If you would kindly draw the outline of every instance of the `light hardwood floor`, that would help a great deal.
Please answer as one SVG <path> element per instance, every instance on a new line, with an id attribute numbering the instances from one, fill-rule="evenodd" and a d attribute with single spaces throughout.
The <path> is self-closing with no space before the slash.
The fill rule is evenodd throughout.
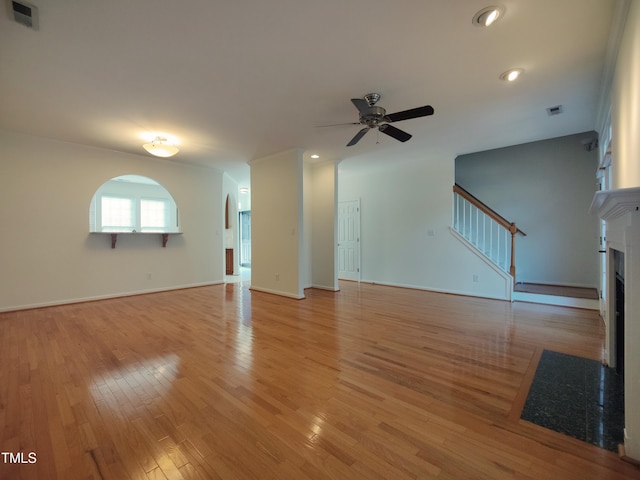
<path id="1" fill-rule="evenodd" d="M 543 348 L 596 359 L 603 355 L 603 330 L 596 312 L 558 307 L 504 302 L 346 282 L 337 293 L 308 289 L 305 301 L 248 291 L 246 284 L 229 284 L 72 305 L 0 314 L 0 451 L 36 453 L 36 464 L 0 464 L 0 479 L 262 479 L 590 479 L 640 479 L 639 469 L 619 460 L 616 454 L 518 420 L 539 358 Z"/>

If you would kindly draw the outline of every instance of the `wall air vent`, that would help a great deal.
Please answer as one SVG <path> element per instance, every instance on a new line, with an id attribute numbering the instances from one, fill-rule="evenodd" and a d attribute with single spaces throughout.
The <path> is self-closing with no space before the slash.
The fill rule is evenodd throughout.
<path id="1" fill-rule="evenodd" d="M 38 10 L 36 6 L 24 2 L 20 2 L 12 0 L 10 3 L 13 17 L 16 22 L 34 30 L 39 30 L 38 14 Z"/>
<path id="2" fill-rule="evenodd" d="M 559 114 L 563 113 L 563 109 L 562 105 L 558 105 L 556 106 L 550 107 L 546 109 L 549 116 L 559 115 Z"/>

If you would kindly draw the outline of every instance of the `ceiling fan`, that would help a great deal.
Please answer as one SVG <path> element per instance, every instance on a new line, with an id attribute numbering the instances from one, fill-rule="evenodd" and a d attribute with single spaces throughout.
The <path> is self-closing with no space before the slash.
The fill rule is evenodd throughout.
<path id="1" fill-rule="evenodd" d="M 407 142 L 412 136 L 412 135 L 389 124 L 395 122 L 433 115 L 435 110 L 429 105 L 402 111 L 391 114 L 387 114 L 385 109 L 375 105 L 380 100 L 381 95 L 377 93 L 370 93 L 361 98 L 353 98 L 351 101 L 359 111 L 359 122 L 350 123 L 341 125 L 366 125 L 350 141 L 346 146 L 352 146 L 358 143 L 363 136 L 371 129 L 377 127 L 380 132 L 384 133 L 401 142 Z"/>

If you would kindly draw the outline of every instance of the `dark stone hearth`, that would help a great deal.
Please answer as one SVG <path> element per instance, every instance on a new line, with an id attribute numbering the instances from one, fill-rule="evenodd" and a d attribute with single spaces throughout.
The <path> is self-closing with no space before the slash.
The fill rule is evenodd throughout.
<path id="1" fill-rule="evenodd" d="M 623 442 L 624 415 L 624 389 L 623 378 L 597 361 L 545 350 L 542 355 L 521 416 L 522 419 L 612 451 L 617 451 L 618 445 Z"/>

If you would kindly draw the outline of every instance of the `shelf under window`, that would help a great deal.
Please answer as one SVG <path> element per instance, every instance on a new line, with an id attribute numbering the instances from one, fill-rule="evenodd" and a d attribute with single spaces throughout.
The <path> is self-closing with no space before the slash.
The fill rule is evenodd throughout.
<path id="1" fill-rule="evenodd" d="M 166 247 L 167 242 L 170 235 L 182 235 L 182 232 L 90 232 L 91 234 L 104 235 L 111 235 L 111 248 L 115 250 L 117 241 L 118 235 L 134 235 L 138 236 L 157 235 L 161 235 L 162 247 Z"/>

